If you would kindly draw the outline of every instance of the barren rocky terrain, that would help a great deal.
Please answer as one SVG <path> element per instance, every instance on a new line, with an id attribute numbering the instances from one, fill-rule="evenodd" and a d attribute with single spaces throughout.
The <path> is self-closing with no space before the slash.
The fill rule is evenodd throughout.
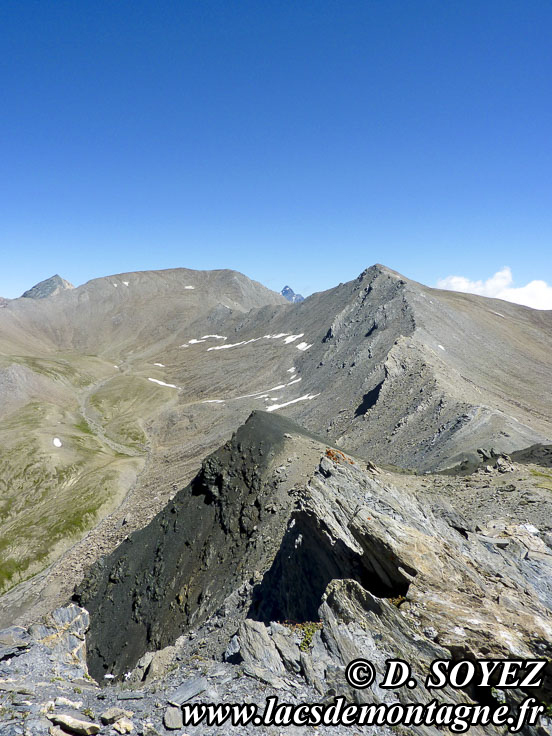
<path id="1" fill-rule="evenodd" d="M 552 314 L 485 298 L 430 289 L 376 265 L 352 281 L 294 304 L 234 271 L 172 271 L 119 274 L 36 299 L 10 300 L 0 311 L 0 586 L 0 624 L 10 628 L 0 641 L 0 692 L 5 692 L 3 719 L 7 733 L 72 731 L 55 713 L 86 719 L 111 732 L 98 718 L 104 707 L 132 701 L 132 727 L 140 733 L 167 733 L 178 687 L 218 703 L 254 698 L 261 704 L 271 692 L 298 702 L 329 701 L 340 693 L 355 702 L 389 702 L 393 698 L 429 698 L 427 691 L 356 691 L 346 684 L 343 673 L 348 660 L 366 656 L 381 670 L 387 657 L 401 657 L 414 664 L 419 676 L 433 659 L 550 657 L 552 588 L 551 568 Z M 496 702 L 497 693 L 449 689 L 438 696 L 450 702 Z M 549 678 L 537 694 L 541 702 L 551 704 Z M 523 733 L 550 733 L 547 718 Z M 512 688 L 505 696 L 513 707 L 525 694 Z M 52 663 L 60 669 L 59 682 L 44 674 Z M 79 708 L 54 699 L 83 700 Z M 435 733 L 422 726 L 415 733 Z"/>
<path id="2" fill-rule="evenodd" d="M 343 676 L 347 663 L 358 657 L 370 659 L 381 677 L 389 657 L 411 662 L 416 680 L 422 683 L 433 659 L 550 658 L 552 623 L 552 474 L 544 466 L 519 464 L 501 456 L 487 457 L 476 472 L 462 476 L 413 475 L 386 471 L 329 445 L 279 415 L 257 411 L 222 448 L 205 460 L 198 475 L 152 521 L 91 569 L 74 595 L 76 604 L 48 616 L 44 624 L 2 632 L 0 672 L 6 732 L 23 722 L 29 733 L 45 732 L 50 722 L 70 726 L 70 717 L 114 734 L 113 723 L 131 724 L 134 731 L 152 736 L 181 728 L 183 703 L 263 703 L 272 695 L 287 703 L 329 703 L 341 695 L 354 704 L 429 702 L 434 695 L 422 687 L 387 691 L 375 684 L 367 690 L 352 689 Z M 438 692 L 440 702 L 494 704 L 505 702 L 513 708 L 528 695 L 521 690 L 468 687 L 459 690 L 448 687 Z M 257 727 L 205 727 L 186 727 L 187 734 L 258 733 Z M 291 728 L 293 733 L 350 733 L 344 726 Z M 551 722 L 543 715 L 537 728 L 526 726 L 522 734 L 550 734 Z M 530 694 L 550 703 L 552 684 L 549 673 L 541 689 Z M 358 733 L 393 733 L 398 729 L 359 727 Z M 433 727 L 412 727 L 403 733 L 437 734 Z M 474 734 L 501 733 L 488 725 L 471 729 Z M 280 734 L 276 727 L 262 732 Z"/>

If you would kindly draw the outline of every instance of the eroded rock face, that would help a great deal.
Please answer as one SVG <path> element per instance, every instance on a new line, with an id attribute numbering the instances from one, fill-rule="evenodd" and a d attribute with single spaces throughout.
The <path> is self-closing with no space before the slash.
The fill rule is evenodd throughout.
<path id="1" fill-rule="evenodd" d="M 118 675 L 130 669 L 146 650 L 167 646 L 182 632 L 201 623 L 221 605 L 227 597 L 247 579 L 271 566 L 295 502 L 290 495 L 291 479 L 284 482 L 285 473 L 276 467 L 276 459 L 284 449 L 284 432 L 292 424 L 283 418 L 259 413 L 238 431 L 231 441 L 205 461 L 200 473 L 190 486 L 180 491 L 162 512 L 144 529 L 131 535 L 117 550 L 93 568 L 91 574 L 78 589 L 76 599 L 92 613 L 93 622 L 89 638 L 89 666 L 93 677 L 101 678 L 107 673 Z M 297 463 L 294 473 L 300 473 L 301 464 Z"/>
<path id="2" fill-rule="evenodd" d="M 358 702 L 390 702 L 390 697 L 419 702 L 432 694 L 421 688 L 389 693 L 375 684 L 369 691 L 353 690 L 347 683 L 343 673 L 349 660 L 360 657 L 373 661 L 380 676 L 389 657 L 411 662 L 415 678 L 422 683 L 433 659 L 472 660 L 476 658 L 543 659 L 552 656 L 552 550 L 535 526 L 512 519 L 476 525 L 444 498 L 429 504 L 408 488 L 408 478 L 375 470 L 320 442 L 283 418 L 257 412 L 222 449 L 206 460 L 200 475 L 144 530 L 136 534 L 97 568 L 77 593 L 78 600 L 91 611 L 88 663 L 95 678 L 129 669 L 146 650 L 171 644 L 184 632 L 201 628 L 204 652 L 240 664 L 246 674 L 276 689 L 290 688 L 290 679 L 300 677 L 323 698 L 339 692 Z M 449 702 L 493 702 L 490 688 L 442 691 L 439 697 Z M 529 693 L 549 703 L 552 691 L 549 674 L 540 690 Z M 506 694 L 512 704 L 527 696 L 511 689 Z"/>

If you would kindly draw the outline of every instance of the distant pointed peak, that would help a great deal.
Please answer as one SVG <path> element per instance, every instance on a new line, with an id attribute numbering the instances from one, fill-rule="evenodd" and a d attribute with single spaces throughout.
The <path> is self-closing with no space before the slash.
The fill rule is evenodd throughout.
<path id="1" fill-rule="evenodd" d="M 29 298 L 40 299 L 55 295 L 63 291 L 76 288 L 72 284 L 57 274 L 53 275 L 53 276 L 38 283 L 22 294 L 22 298 Z"/>
<path id="2" fill-rule="evenodd" d="M 296 294 L 290 286 L 286 285 L 281 291 L 281 295 L 291 303 L 296 303 L 304 301 L 304 297 L 300 294 Z"/>

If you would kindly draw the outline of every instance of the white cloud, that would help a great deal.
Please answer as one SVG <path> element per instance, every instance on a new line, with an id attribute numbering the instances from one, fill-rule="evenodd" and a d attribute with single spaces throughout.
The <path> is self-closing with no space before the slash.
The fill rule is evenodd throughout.
<path id="1" fill-rule="evenodd" d="M 437 281 L 437 288 L 476 294 L 488 297 L 496 298 L 542 310 L 552 310 L 552 287 L 542 280 L 534 280 L 523 286 L 517 287 L 513 286 L 514 281 L 510 267 L 505 266 L 485 281 L 479 280 L 473 281 L 465 277 L 452 275 Z"/>

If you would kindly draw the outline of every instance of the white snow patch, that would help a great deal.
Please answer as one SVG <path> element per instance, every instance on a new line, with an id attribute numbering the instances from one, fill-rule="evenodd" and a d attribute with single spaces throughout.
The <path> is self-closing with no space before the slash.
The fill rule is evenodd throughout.
<path id="1" fill-rule="evenodd" d="M 242 341 L 234 344 L 226 344 L 212 347 L 208 348 L 208 351 L 227 349 L 235 347 L 252 343 L 263 338 L 254 338 L 246 341 Z"/>
<path id="2" fill-rule="evenodd" d="M 189 290 L 193 290 L 196 288 L 192 285 L 188 285 L 184 287 L 184 289 Z"/>
<path id="3" fill-rule="evenodd" d="M 129 282 L 127 281 L 123 281 L 122 283 L 126 286 L 128 287 L 129 286 Z"/>
<path id="4" fill-rule="evenodd" d="M 289 373 L 294 373 L 296 372 L 296 368 L 294 367 L 291 368 L 286 371 Z"/>
<path id="5" fill-rule="evenodd" d="M 438 348 L 444 351 L 445 351 L 445 348 L 440 344 L 438 344 Z"/>
<path id="6" fill-rule="evenodd" d="M 303 351 L 305 351 L 309 349 L 312 345 L 313 344 L 308 344 L 305 342 L 301 342 L 296 346 L 298 350 Z"/>
<path id="7" fill-rule="evenodd" d="M 219 346 L 216 346 L 208 348 L 208 351 L 212 351 L 216 350 L 227 349 L 239 346 L 245 344 L 245 341 L 243 341 L 233 344 L 227 344 Z"/>
<path id="8" fill-rule="evenodd" d="M 289 335 L 291 336 L 285 338 L 284 340 L 284 344 L 288 344 L 292 343 L 299 338 L 304 336 L 304 332 L 296 335 Z"/>
<path id="9" fill-rule="evenodd" d="M 249 344 L 264 339 L 279 339 L 284 338 L 284 344 L 289 344 L 294 342 L 305 334 L 303 333 L 296 335 L 290 335 L 287 333 L 279 333 L 275 334 L 265 334 L 264 336 L 241 341 L 236 343 L 221 345 L 208 348 L 208 350 L 216 350 L 227 349 Z M 227 340 L 229 338 L 219 335 L 207 335 L 202 338 L 202 340 L 210 338 Z M 301 350 L 306 350 L 312 346 L 305 343 L 300 343 L 297 347 Z M 289 372 L 294 372 L 295 369 L 290 369 Z"/>
<path id="10" fill-rule="evenodd" d="M 148 380 L 162 386 L 169 387 L 177 389 L 178 388 L 177 386 L 172 384 L 166 383 L 157 379 L 149 377 Z"/>
<path id="11" fill-rule="evenodd" d="M 115 365 L 112 366 L 116 369 L 119 369 L 119 366 Z"/>
<path id="12" fill-rule="evenodd" d="M 247 398 L 262 398 L 266 396 L 266 392 L 260 391 L 254 393 L 246 395 L 239 396 L 234 398 L 233 400 L 237 400 Z"/>
<path id="13" fill-rule="evenodd" d="M 200 403 L 224 403 L 224 400 L 205 400 Z"/>
<path id="14" fill-rule="evenodd" d="M 203 339 L 197 339 L 193 338 L 189 340 L 189 343 L 190 345 L 205 342 L 205 340 Z"/>
<path id="15" fill-rule="evenodd" d="M 154 366 L 163 367 L 165 367 L 165 365 L 161 363 L 156 363 L 158 362 L 154 363 Z"/>
<path id="16" fill-rule="evenodd" d="M 493 310 L 491 310 L 492 313 L 502 318 L 504 318 L 506 317 L 502 314 Z"/>
<path id="17" fill-rule="evenodd" d="M 315 398 L 321 394 L 318 393 L 313 395 L 307 394 L 303 396 L 293 400 L 286 402 L 282 404 L 275 404 L 267 407 L 267 411 L 271 412 L 272 411 L 282 408 L 295 403 L 306 400 L 311 400 Z"/>
<path id="18" fill-rule="evenodd" d="M 268 394 L 273 392 L 282 390 L 291 385 L 299 382 L 303 379 L 301 377 L 297 378 L 294 378 L 287 383 L 277 385 L 269 389 L 261 390 L 250 394 L 232 397 L 225 400 L 212 400 L 201 402 L 204 403 L 223 403 L 223 401 L 232 401 L 246 399 L 248 398 L 269 400 Z M 271 396 L 270 401 L 279 400 L 280 397 L 272 398 Z"/>
<path id="19" fill-rule="evenodd" d="M 286 384 L 281 384 L 274 387 L 270 389 L 256 392 L 248 395 L 239 396 L 234 398 L 235 400 L 239 399 L 250 398 L 262 398 L 266 397 L 268 393 L 284 389 L 288 386 L 298 382 L 302 380 L 302 378 L 298 378 L 291 381 Z"/>
<path id="20" fill-rule="evenodd" d="M 54 437 L 53 440 L 53 445 L 58 448 L 60 448 L 62 445 L 60 438 L 56 437 Z"/>
<path id="21" fill-rule="evenodd" d="M 118 286 L 118 284 L 114 283 L 113 284 L 113 285 L 116 289 Z"/>

